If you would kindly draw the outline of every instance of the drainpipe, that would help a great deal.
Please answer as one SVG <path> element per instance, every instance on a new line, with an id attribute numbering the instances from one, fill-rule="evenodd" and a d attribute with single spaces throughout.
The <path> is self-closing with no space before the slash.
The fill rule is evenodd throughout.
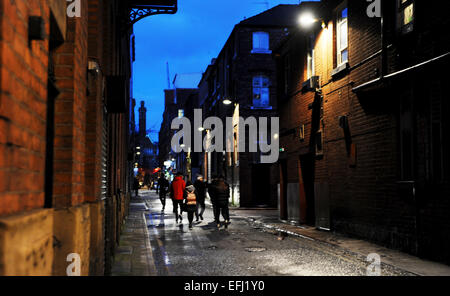
<path id="1" fill-rule="evenodd" d="M 384 10 L 384 0 L 380 1 L 381 5 L 381 21 L 380 19 L 381 25 L 381 71 L 380 80 L 383 80 L 387 72 L 387 60 L 386 39 L 386 34 L 385 30 L 386 26 L 385 27 Z"/>

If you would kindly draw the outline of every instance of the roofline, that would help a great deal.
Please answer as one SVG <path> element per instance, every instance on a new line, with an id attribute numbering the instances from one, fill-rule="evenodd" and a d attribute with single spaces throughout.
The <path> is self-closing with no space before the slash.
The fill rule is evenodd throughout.
<path id="1" fill-rule="evenodd" d="M 277 8 L 281 6 L 298 6 L 301 4 L 280 4 L 278 5 L 277 5 L 267 10 L 263 11 L 260 13 L 250 17 L 244 20 L 243 20 L 236 25 L 242 24 L 242 22 L 247 21 L 251 19 L 266 13 Z"/>
<path id="2" fill-rule="evenodd" d="M 215 59 L 219 60 L 222 55 L 224 50 L 237 29 L 240 28 L 295 28 L 295 26 L 285 25 L 261 25 L 243 24 L 243 20 L 235 25 L 225 43 L 221 49 L 219 53 Z M 252 18 L 268 12 L 269 11 L 281 6 L 301 7 L 302 3 L 322 3 L 319 1 L 307 1 L 303 2 L 303 1 L 298 4 L 280 4 L 262 12 L 247 19 L 245 20 L 248 20 Z M 204 80 L 208 69 L 213 67 L 217 65 L 209 64 L 206 70 L 202 75 L 202 77 L 198 85 L 199 86 Z"/>

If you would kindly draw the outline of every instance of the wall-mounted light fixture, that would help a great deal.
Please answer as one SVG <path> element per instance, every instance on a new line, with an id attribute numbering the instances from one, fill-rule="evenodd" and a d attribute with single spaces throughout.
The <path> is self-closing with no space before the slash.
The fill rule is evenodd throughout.
<path id="1" fill-rule="evenodd" d="M 321 23 L 321 27 L 323 28 L 327 27 L 327 25 L 324 19 L 318 18 L 311 12 L 303 12 L 299 17 L 298 21 L 300 26 L 303 28 L 307 29 L 312 27 L 315 23 L 320 21 Z"/>
<path id="2" fill-rule="evenodd" d="M 223 104 L 228 105 L 232 104 L 233 102 L 229 99 L 224 99 L 223 102 Z"/>

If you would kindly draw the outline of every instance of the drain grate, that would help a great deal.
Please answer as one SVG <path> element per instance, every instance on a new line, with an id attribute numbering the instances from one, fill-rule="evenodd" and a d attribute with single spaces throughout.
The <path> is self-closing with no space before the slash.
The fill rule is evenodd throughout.
<path id="1" fill-rule="evenodd" d="M 263 252 L 267 250 L 266 248 L 260 247 L 248 247 L 250 248 L 246 248 L 244 249 L 248 252 Z"/>

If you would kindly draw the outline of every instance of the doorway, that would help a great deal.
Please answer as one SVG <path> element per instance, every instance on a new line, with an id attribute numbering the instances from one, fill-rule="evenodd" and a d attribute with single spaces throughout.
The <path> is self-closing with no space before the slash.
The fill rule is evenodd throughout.
<path id="1" fill-rule="evenodd" d="M 301 222 L 311 226 L 315 226 L 315 204 L 314 181 L 314 156 L 311 154 L 306 154 L 299 157 L 299 170 L 300 204 L 300 214 Z"/>
<path id="2" fill-rule="evenodd" d="M 253 205 L 258 206 L 265 207 L 269 206 L 270 200 L 270 166 L 262 164 L 257 164 L 252 166 L 252 201 Z"/>
<path id="3" fill-rule="evenodd" d="M 280 180 L 279 187 L 279 201 L 280 219 L 283 220 L 287 220 L 288 218 L 287 201 L 287 160 L 280 160 L 279 167 Z"/>

